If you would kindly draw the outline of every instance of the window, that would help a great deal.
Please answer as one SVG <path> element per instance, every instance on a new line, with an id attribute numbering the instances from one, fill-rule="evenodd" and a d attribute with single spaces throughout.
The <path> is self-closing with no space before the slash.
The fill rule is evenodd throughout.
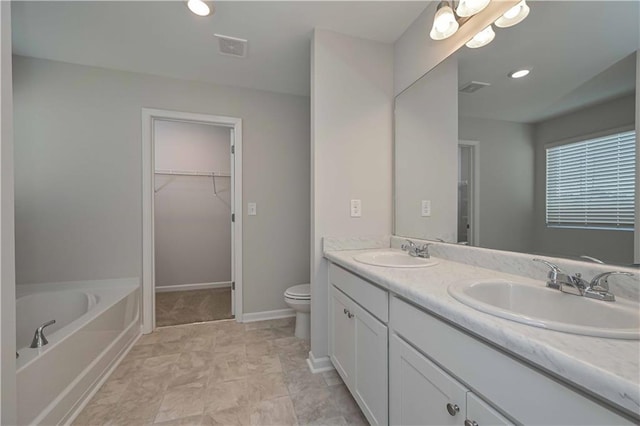
<path id="1" fill-rule="evenodd" d="M 547 164 L 546 199 L 546 226 L 555 227 L 602 228 L 610 229 L 633 230 L 634 226 L 635 154 L 635 131 L 629 131 L 557 146 L 546 149 Z"/>

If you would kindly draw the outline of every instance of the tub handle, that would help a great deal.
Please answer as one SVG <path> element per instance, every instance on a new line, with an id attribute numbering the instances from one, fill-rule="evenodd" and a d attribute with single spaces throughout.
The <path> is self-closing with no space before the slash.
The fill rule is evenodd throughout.
<path id="1" fill-rule="evenodd" d="M 43 324 L 37 328 L 32 341 L 30 348 L 39 348 L 49 343 L 43 333 L 45 327 L 49 326 L 56 323 L 55 319 L 47 322 Z"/>

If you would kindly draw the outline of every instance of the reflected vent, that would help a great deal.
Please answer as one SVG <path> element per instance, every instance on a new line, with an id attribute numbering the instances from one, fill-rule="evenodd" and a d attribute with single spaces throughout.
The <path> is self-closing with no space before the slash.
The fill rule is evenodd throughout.
<path id="1" fill-rule="evenodd" d="M 239 57 L 246 57 L 247 53 L 247 46 L 248 42 L 247 40 L 218 34 L 213 34 L 218 40 L 219 53 L 225 55 Z"/>
<path id="2" fill-rule="evenodd" d="M 469 93 L 467 94 L 473 93 L 485 87 L 491 86 L 490 85 L 490 83 L 481 82 L 477 81 L 472 81 L 460 87 L 459 92 L 464 93 Z"/>

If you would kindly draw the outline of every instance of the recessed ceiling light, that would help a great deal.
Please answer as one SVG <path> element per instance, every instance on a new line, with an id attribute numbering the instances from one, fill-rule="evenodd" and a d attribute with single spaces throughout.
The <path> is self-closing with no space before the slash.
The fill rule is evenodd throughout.
<path id="1" fill-rule="evenodd" d="M 510 78 L 516 79 L 521 78 L 527 76 L 530 72 L 530 70 L 528 69 L 520 69 L 522 70 L 517 70 L 512 72 L 508 74 Z"/>
<path id="2" fill-rule="evenodd" d="M 211 12 L 211 8 L 202 0 L 187 0 L 187 7 L 195 14 L 199 16 L 208 16 Z"/>

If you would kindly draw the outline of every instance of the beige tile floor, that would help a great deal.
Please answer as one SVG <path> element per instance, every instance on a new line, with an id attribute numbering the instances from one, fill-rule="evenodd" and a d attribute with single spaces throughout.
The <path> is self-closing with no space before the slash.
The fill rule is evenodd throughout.
<path id="1" fill-rule="evenodd" d="M 307 342 L 293 337 L 293 319 L 285 319 L 245 324 L 239 324 L 233 321 L 222 321 L 162 328 L 140 339 L 111 376 L 76 419 L 74 425 L 143 425 L 147 424 L 182 425 L 363 425 L 366 420 L 336 372 L 311 375 L 306 363 L 309 348 Z"/>

